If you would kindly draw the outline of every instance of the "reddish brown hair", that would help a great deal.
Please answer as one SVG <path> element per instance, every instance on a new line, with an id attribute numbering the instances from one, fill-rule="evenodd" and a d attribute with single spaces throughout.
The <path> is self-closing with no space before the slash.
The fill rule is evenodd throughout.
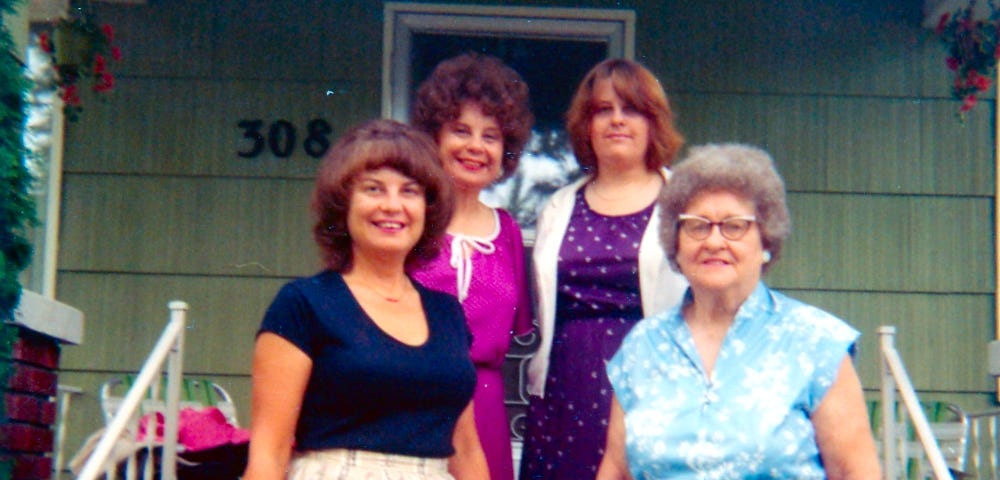
<path id="1" fill-rule="evenodd" d="M 507 178 L 516 170 L 523 149 L 530 137 L 534 117 L 530 108 L 528 86 L 518 73 L 495 57 L 470 52 L 443 61 L 437 65 L 431 74 L 419 87 L 411 112 L 411 123 L 437 139 L 442 127 L 460 116 L 462 105 L 467 102 L 477 103 L 485 115 L 495 117 L 502 131 L 504 152 L 502 162 L 503 174 L 499 180 Z"/>
<path id="2" fill-rule="evenodd" d="M 594 85 L 599 80 L 609 80 L 615 92 L 625 103 L 641 112 L 650 121 L 650 143 L 646 156 L 647 169 L 654 170 L 671 164 L 684 142 L 683 136 L 674 128 L 674 116 L 665 93 L 659 82 L 653 74 L 639 63 L 624 59 L 607 59 L 591 69 L 578 87 L 566 116 L 567 129 L 576 158 L 582 167 L 596 170 L 597 163 L 590 136 L 590 127 L 594 112 Z"/>
<path id="3" fill-rule="evenodd" d="M 432 259 L 438 252 L 440 239 L 443 235 L 452 215 L 454 204 L 450 181 L 439 164 L 436 145 L 426 134 L 414 128 L 393 120 L 380 119 L 367 122 L 351 129 L 326 153 L 321 162 L 312 196 L 311 209 L 315 218 L 313 234 L 326 267 L 335 271 L 341 271 L 351 263 L 352 243 L 347 226 L 347 220 L 353 184 L 360 173 L 387 167 L 413 179 L 425 189 L 426 213 L 424 229 L 417 243 L 406 259 L 408 264 L 418 259 Z"/>

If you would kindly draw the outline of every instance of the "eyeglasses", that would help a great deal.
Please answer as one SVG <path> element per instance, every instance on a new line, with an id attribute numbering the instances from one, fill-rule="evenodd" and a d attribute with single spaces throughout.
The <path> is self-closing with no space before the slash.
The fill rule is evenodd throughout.
<path id="1" fill-rule="evenodd" d="M 696 215 L 686 214 L 680 214 L 678 217 L 678 228 L 692 239 L 697 240 L 703 240 L 709 237 L 714 226 L 719 226 L 719 230 L 722 236 L 729 240 L 739 240 L 745 236 L 751 227 L 756 221 L 756 217 L 747 215 L 730 217 L 717 222 L 713 222 L 707 218 Z"/>

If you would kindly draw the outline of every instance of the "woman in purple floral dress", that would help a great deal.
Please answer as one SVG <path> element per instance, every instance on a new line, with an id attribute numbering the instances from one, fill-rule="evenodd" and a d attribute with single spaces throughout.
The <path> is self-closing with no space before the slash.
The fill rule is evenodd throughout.
<path id="1" fill-rule="evenodd" d="M 673 126 L 673 116 L 665 94 L 655 77 L 637 62 L 611 58 L 594 67 L 579 86 L 567 115 L 567 126 L 576 158 L 591 174 L 555 193 L 539 215 L 533 260 L 542 344 L 529 365 L 529 392 L 531 396 L 519 479 L 593 480 L 603 455 L 612 395 L 605 368 L 626 334 L 639 319 L 672 306 L 680 299 L 687 282 L 670 269 L 658 242 L 658 215 L 654 202 L 670 174 L 667 168 L 684 142 Z"/>
<path id="2" fill-rule="evenodd" d="M 412 114 L 413 125 L 432 135 L 437 142 L 441 164 L 452 179 L 456 196 L 456 208 L 438 256 L 409 274 L 426 287 L 455 295 L 462 304 L 473 339 L 471 355 L 477 370 L 477 385 L 473 398 L 475 423 L 489 466 L 492 480 L 513 480 L 512 446 L 505 405 L 501 368 L 513 334 L 527 334 L 532 328 L 521 230 L 509 212 L 484 205 L 478 198 L 482 190 L 514 173 L 522 150 L 529 137 L 533 119 L 529 108 L 527 86 L 518 74 L 496 58 L 475 54 L 465 54 L 441 62 L 418 90 Z"/>

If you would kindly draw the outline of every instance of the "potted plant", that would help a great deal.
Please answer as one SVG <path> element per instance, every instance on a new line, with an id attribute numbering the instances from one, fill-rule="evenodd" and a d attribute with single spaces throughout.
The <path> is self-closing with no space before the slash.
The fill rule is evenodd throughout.
<path id="1" fill-rule="evenodd" d="M 1000 10 L 990 1 L 990 15 L 984 19 L 978 19 L 974 17 L 975 0 L 971 0 L 967 6 L 959 9 L 953 13 L 945 13 L 939 19 L 936 32 L 947 49 L 946 66 L 955 74 L 951 89 L 953 97 L 961 101 L 958 114 L 962 116 L 976 105 L 979 95 L 988 90 L 993 82 L 1000 50 Z"/>
<path id="2" fill-rule="evenodd" d="M 70 15 L 57 21 L 54 25 L 50 34 L 44 33 L 39 35 L 39 47 L 50 56 L 56 75 L 55 80 L 59 96 L 64 101 L 67 118 L 72 121 L 77 119 L 83 108 L 81 89 L 87 88 L 99 95 L 109 93 L 115 86 L 115 78 L 112 71 L 112 63 L 120 61 L 122 57 L 121 50 L 115 43 L 114 28 L 109 24 L 99 24 L 89 12 L 85 12 L 82 8 L 73 8 Z"/>

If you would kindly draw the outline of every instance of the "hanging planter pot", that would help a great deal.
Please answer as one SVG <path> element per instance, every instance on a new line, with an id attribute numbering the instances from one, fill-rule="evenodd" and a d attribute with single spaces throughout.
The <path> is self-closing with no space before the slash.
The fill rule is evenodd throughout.
<path id="1" fill-rule="evenodd" d="M 53 56 L 57 70 L 64 81 L 73 82 L 78 78 L 82 71 L 86 69 L 92 64 L 95 51 L 95 43 L 94 32 L 89 32 L 73 24 L 57 27 L 53 32 Z"/>
<path id="2" fill-rule="evenodd" d="M 107 93 L 114 88 L 115 80 L 111 70 L 112 63 L 121 60 L 121 51 L 114 43 L 114 30 L 110 25 L 97 23 L 92 16 L 78 10 L 75 15 L 61 19 L 52 27 L 51 34 L 39 34 L 39 43 L 42 50 L 49 54 L 56 73 L 56 85 L 60 98 L 64 101 L 66 117 L 72 121 L 76 120 L 82 111 L 82 101 L 81 90 L 88 87 L 93 92 L 99 94 Z"/>

